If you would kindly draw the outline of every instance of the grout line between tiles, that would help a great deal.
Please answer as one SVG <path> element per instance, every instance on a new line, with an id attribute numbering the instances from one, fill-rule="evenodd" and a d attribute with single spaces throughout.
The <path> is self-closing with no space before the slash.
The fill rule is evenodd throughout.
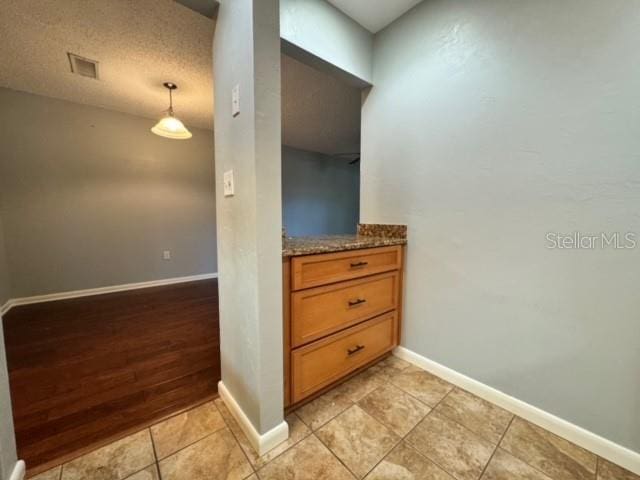
<path id="1" fill-rule="evenodd" d="M 155 442 L 152 431 L 151 432 L 151 427 L 149 427 L 149 433 L 151 438 L 151 442 L 154 455 L 155 462 L 156 472 L 158 476 L 159 480 L 162 480 L 162 475 L 160 470 L 159 461 L 155 444 Z"/>
<path id="2" fill-rule="evenodd" d="M 502 441 L 514 420 L 515 419 L 515 415 L 514 415 L 505 429 L 495 447 L 489 459 L 485 465 L 479 477 L 478 476 L 479 480 L 481 480 L 499 448 L 500 445 Z"/>
<path id="3" fill-rule="evenodd" d="M 435 465 L 452 478 L 457 479 L 458 477 L 452 473 L 446 468 L 430 457 L 421 452 L 414 446 L 410 443 L 405 441 L 408 436 L 431 414 L 436 413 L 443 416 L 448 420 L 458 425 L 484 441 L 488 443 L 493 444 L 481 436 L 477 434 L 458 422 L 439 412 L 435 412 L 436 408 L 458 387 L 453 386 L 451 390 L 438 401 L 428 414 L 409 431 L 402 440 L 408 446 L 417 453 Z M 485 470 L 500 443 L 499 441 L 495 447 L 491 457 L 485 466 Z M 508 429 L 515 417 L 514 415 L 504 432 L 503 438 Z M 479 480 L 484 473 L 484 468 L 478 479 Z"/>
<path id="4" fill-rule="evenodd" d="M 330 453 L 333 457 L 337 459 L 339 463 L 343 465 L 343 466 L 355 479 L 359 479 L 360 477 L 358 476 L 353 472 L 351 470 L 331 449 L 330 447 L 323 442 L 321 438 L 316 435 L 314 431 L 313 433 L 312 433 L 315 437 Z"/>
<path id="5" fill-rule="evenodd" d="M 158 462 L 159 460 L 156 448 L 155 443 L 154 437 L 151 431 L 151 428 L 148 428 L 150 437 L 151 439 L 151 443 L 155 461 Z"/>
<path id="6" fill-rule="evenodd" d="M 380 379 L 385 383 L 380 383 L 378 387 L 364 397 L 365 398 L 380 388 L 390 385 L 398 389 L 405 394 L 431 409 L 412 429 L 410 429 L 404 436 L 396 435 L 399 439 L 389 451 L 385 453 L 381 459 L 369 470 L 363 478 L 370 474 L 399 444 L 404 443 L 406 438 L 426 417 L 432 413 L 435 409 L 456 387 L 446 382 L 453 387 L 432 407 L 387 379 Z M 406 444 L 424 458 L 436 465 L 443 471 L 453 478 L 456 478 L 440 465 L 416 450 L 415 448 L 408 443 Z M 335 457 L 345 466 L 345 468 L 357 478 L 360 478 L 347 467 L 337 455 L 316 435 L 314 430 L 313 433 L 318 439 L 331 453 Z M 395 434 L 395 433 L 373 416 L 372 418 L 376 421 Z M 345 409 L 330 420 L 330 421 L 336 418 L 346 410 Z M 358 402 L 354 402 L 347 409 L 354 405 L 358 405 Z M 317 429 L 318 430 L 330 422 L 327 422 Z"/>
<path id="7" fill-rule="evenodd" d="M 546 477 L 551 480 L 564 480 L 562 479 L 554 479 L 548 474 L 530 463 L 526 459 L 522 458 L 515 453 L 505 448 L 503 450 L 515 458 L 519 460 L 534 470 L 540 473 Z M 499 448 L 512 424 L 517 418 L 528 423 L 525 419 L 514 414 L 514 416 L 510 424 L 502 438 L 498 446 Z M 597 472 L 594 477 L 594 480 L 598 479 L 597 478 Z M 597 462 L 596 464 L 596 473 L 597 471 Z M 596 455 L 596 463 L 598 458 Z M 546 428 L 542 430 L 547 431 Z M 593 453 L 594 452 L 588 452 Z"/>
<path id="8" fill-rule="evenodd" d="M 237 445 L 240 450 L 251 468 L 253 472 L 257 474 L 257 469 L 255 468 L 248 455 L 243 448 L 239 438 L 238 438 L 229 424 L 226 419 L 224 415 L 216 403 L 214 401 L 214 406 L 218 412 L 221 416 L 225 425 L 224 429 L 227 428 L 236 442 Z M 240 432 L 244 435 L 243 433 L 240 428 Z M 224 400 L 220 400 L 224 403 Z M 229 412 L 230 416 L 232 414 Z M 250 444 L 250 448 L 252 448 Z"/>
<path id="9" fill-rule="evenodd" d="M 296 446 L 304 440 L 313 435 L 313 431 L 309 430 L 309 433 L 280 453 L 270 460 L 266 462 L 261 466 L 258 469 L 257 466 L 254 470 L 257 475 L 258 471 L 262 469 L 269 464 L 273 462 L 280 457 L 286 453 L 291 449 Z"/>
<path id="10" fill-rule="evenodd" d="M 430 405 L 425 402 L 396 384 L 391 380 L 387 380 L 387 384 L 388 383 L 395 387 L 399 389 L 411 397 L 417 400 L 421 403 L 427 406 L 433 410 L 438 407 L 440 403 L 454 391 L 457 387 L 449 382 L 445 380 L 422 369 L 420 370 L 442 381 L 451 386 L 448 392 L 433 406 Z"/>
<path id="11" fill-rule="evenodd" d="M 153 426 L 161 424 L 168 420 L 201 407 L 210 402 L 215 405 L 215 400 L 221 397 L 216 393 L 215 395 L 211 396 L 206 399 L 195 402 L 190 406 L 181 409 L 157 420 L 153 421 L 153 423 L 140 425 L 140 430 L 130 431 L 125 435 L 121 437 L 118 436 L 108 443 L 102 444 L 85 452 L 80 455 L 74 456 L 65 461 L 51 467 L 47 471 L 60 467 L 60 475 L 58 480 L 62 480 L 63 476 L 64 466 L 76 460 L 115 443 L 126 438 L 139 433 L 147 429 L 150 431 Z M 154 456 L 159 463 L 157 456 L 154 447 Z M 152 445 L 153 443 L 153 436 L 152 438 Z"/>
<path id="12" fill-rule="evenodd" d="M 373 420 L 381 425 L 388 430 L 391 434 L 396 436 L 399 440 L 386 452 L 385 452 L 381 459 L 373 465 L 373 467 L 367 471 L 363 478 L 370 474 L 373 469 L 392 451 L 403 441 L 403 437 L 397 434 L 392 430 L 372 415 L 367 412 L 359 406 L 357 407 L 362 410 L 364 414 L 372 418 Z"/>

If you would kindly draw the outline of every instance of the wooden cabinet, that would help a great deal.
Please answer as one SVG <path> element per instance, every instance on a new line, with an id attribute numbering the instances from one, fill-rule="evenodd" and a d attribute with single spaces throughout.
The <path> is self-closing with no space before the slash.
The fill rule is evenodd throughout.
<path id="1" fill-rule="evenodd" d="M 292 290 L 296 290 L 334 283 L 340 281 L 362 277 L 383 272 L 401 269 L 402 255 L 402 246 L 391 246 L 326 254 L 322 254 L 294 257 L 291 262 L 292 270 Z"/>
<path id="2" fill-rule="evenodd" d="M 387 353 L 398 345 L 400 328 L 403 246 L 392 246 L 342 252 L 285 258 L 283 263 L 284 293 L 284 321 L 285 405 L 295 404 L 338 381 L 348 374 Z"/>

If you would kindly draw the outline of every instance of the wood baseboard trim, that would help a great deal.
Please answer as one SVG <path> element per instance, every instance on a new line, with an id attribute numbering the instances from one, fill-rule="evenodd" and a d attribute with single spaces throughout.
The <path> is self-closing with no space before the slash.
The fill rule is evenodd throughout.
<path id="1" fill-rule="evenodd" d="M 15 465 L 12 473 L 9 478 L 9 480 L 22 480 L 25 478 L 26 470 L 26 466 L 24 461 L 22 460 L 18 460 Z"/>
<path id="2" fill-rule="evenodd" d="M 242 409 L 225 386 L 221 380 L 218 384 L 218 393 L 235 419 L 238 423 L 256 452 L 261 456 L 289 438 L 289 429 L 288 424 L 284 420 L 278 425 L 263 434 L 258 433 L 253 425 Z"/>
<path id="3" fill-rule="evenodd" d="M 149 281 L 94 288 L 56 293 L 34 296 L 9 299 L 0 309 L 0 316 L 4 315 L 12 308 L 18 306 L 60 300 L 112 293 L 130 290 L 134 290 L 189 282 L 209 279 L 218 278 L 218 272 L 211 273 L 171 278 Z"/>
<path id="4" fill-rule="evenodd" d="M 451 383 L 509 411 L 532 423 L 537 425 L 634 473 L 640 475 L 640 454 L 547 412 L 511 396 L 416 353 L 404 347 L 398 347 L 393 351 L 394 355 L 427 371 Z"/>

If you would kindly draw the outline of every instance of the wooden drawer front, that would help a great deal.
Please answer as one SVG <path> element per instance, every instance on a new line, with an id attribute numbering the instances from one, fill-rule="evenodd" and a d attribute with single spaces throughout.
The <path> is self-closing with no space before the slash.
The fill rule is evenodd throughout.
<path id="1" fill-rule="evenodd" d="M 396 308 L 398 303 L 399 279 L 399 273 L 395 271 L 361 279 L 295 292 L 292 296 L 292 346 L 297 347 L 360 322 Z"/>
<path id="2" fill-rule="evenodd" d="M 296 290 L 328 284 L 393 270 L 400 269 L 402 251 L 400 246 L 384 247 L 343 252 L 296 257 L 292 258 L 292 289 Z"/>
<path id="3" fill-rule="evenodd" d="M 390 312 L 316 342 L 292 351 L 291 363 L 292 373 L 292 402 L 297 402 L 389 351 L 395 346 L 396 312 Z"/>

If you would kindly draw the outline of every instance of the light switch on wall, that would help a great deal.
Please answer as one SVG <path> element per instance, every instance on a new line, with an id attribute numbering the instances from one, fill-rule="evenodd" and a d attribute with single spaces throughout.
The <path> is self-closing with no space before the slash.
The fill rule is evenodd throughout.
<path id="1" fill-rule="evenodd" d="M 167 250 L 163 251 L 163 259 L 166 260 L 170 260 L 171 258 L 171 252 L 170 250 Z"/>
<path id="2" fill-rule="evenodd" d="M 240 111 L 240 96 L 239 85 L 236 85 L 232 90 L 232 116 L 236 116 L 239 115 Z"/>
<path id="3" fill-rule="evenodd" d="M 233 170 L 230 170 L 223 173 L 223 189 L 225 197 L 234 195 L 234 187 Z"/>

